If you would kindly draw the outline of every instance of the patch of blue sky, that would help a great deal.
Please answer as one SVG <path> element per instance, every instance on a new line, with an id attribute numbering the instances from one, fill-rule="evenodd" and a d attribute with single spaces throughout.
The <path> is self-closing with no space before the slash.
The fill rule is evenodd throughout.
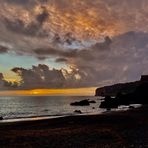
<path id="1" fill-rule="evenodd" d="M 13 54 L 1 54 L 0 57 L 0 70 L 5 69 L 11 69 L 15 67 L 22 67 L 28 69 L 32 67 L 32 65 L 45 64 L 49 66 L 51 68 L 59 69 L 62 68 L 66 68 L 67 66 L 67 65 L 63 63 L 59 63 L 55 62 L 55 58 L 49 58 L 44 60 L 40 60 L 32 56 L 24 56 L 26 55 L 22 56 L 21 54 L 21 56 Z"/>

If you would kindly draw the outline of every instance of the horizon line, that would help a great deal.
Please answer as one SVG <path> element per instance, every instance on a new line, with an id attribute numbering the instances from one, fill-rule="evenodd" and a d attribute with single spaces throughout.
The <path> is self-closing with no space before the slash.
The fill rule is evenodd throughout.
<path id="1" fill-rule="evenodd" d="M 73 95 L 80 96 L 90 96 L 95 95 L 95 91 L 97 87 L 87 87 L 85 88 L 65 88 L 67 89 L 63 88 L 59 89 L 60 88 L 54 89 L 32 89 L 26 90 L 28 89 L 20 90 L 0 90 L 0 96 L 49 96 L 47 95 L 52 96 L 71 96 L 69 95 L 75 96 Z"/>

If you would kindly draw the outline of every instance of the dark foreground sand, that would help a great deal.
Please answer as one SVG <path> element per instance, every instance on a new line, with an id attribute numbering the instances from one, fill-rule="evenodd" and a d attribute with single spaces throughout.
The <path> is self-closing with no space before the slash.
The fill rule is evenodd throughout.
<path id="1" fill-rule="evenodd" d="M 97 148 L 95 147 L 102 148 L 120 148 L 124 147 L 139 148 L 148 147 L 148 106 L 142 106 L 144 107 L 123 112 L 105 114 L 105 115 L 78 116 L 68 117 L 38 121 L 33 121 L 17 123 L 9 123 L 0 125 L 0 148 L 8 148 L 6 147 L 15 148 L 15 147 L 22 148 L 29 148 L 33 147 L 36 148 L 40 147 L 57 148 Z"/>

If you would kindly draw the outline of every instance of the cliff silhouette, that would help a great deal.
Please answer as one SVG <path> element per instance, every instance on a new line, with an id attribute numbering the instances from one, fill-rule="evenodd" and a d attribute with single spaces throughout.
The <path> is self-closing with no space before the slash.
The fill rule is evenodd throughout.
<path id="1" fill-rule="evenodd" d="M 130 85 L 127 85 L 126 83 L 127 88 L 133 89 L 134 87 L 134 90 L 128 90 L 132 92 L 127 93 L 120 91 L 120 88 L 119 90 L 115 97 L 114 97 L 107 95 L 106 96 L 100 106 L 102 108 L 108 108 L 108 109 L 112 108 L 116 108 L 120 105 L 124 105 L 137 104 L 148 104 L 148 75 L 145 75 L 141 76 L 141 77 L 140 81 L 138 81 L 134 83 L 130 83 Z M 126 90 L 125 88 L 124 90 Z M 111 87 L 110 88 L 111 90 Z"/>
<path id="2" fill-rule="evenodd" d="M 140 81 L 134 81 L 136 82 L 121 83 L 108 86 L 101 87 L 96 89 L 95 96 L 103 96 L 103 97 L 108 95 L 111 96 L 115 96 L 119 93 L 117 92 L 120 92 L 124 94 L 130 93 L 135 91 L 137 87 L 138 86 L 140 85 Z"/>

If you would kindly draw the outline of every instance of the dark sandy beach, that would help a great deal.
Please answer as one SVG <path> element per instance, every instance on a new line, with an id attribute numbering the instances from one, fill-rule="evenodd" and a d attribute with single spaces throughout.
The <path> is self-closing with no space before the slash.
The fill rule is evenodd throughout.
<path id="1" fill-rule="evenodd" d="M 89 147 L 90 148 L 111 148 L 109 147 L 116 148 L 128 147 L 135 148 L 139 148 L 148 147 L 148 106 L 143 106 L 143 107 L 122 112 L 117 112 L 109 113 L 101 115 L 77 116 L 65 117 L 54 119 L 50 119 L 38 121 L 34 121 L 11 123 L 4 123 L 0 125 L 0 148 L 14 148 L 16 147 L 21 148 L 29 148 L 34 147 L 36 148 L 40 147 L 59 148 L 85 148 Z"/>

